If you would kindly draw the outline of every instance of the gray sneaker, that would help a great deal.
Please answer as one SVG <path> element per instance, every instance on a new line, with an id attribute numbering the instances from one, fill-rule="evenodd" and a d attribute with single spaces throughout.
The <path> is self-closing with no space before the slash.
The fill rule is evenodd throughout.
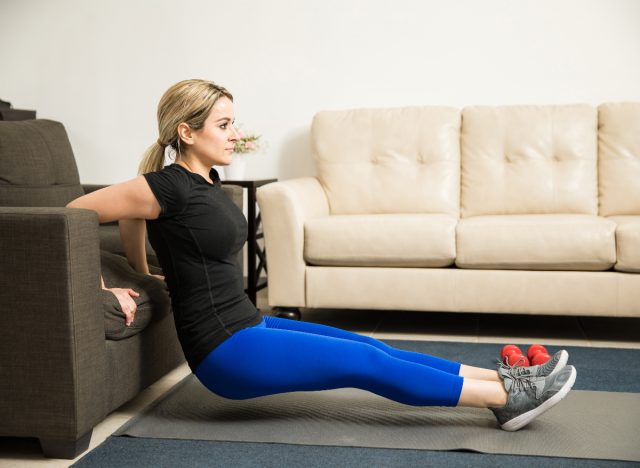
<path id="1" fill-rule="evenodd" d="M 496 417 L 502 429 L 509 431 L 515 431 L 521 428 L 562 400 L 568 393 L 575 381 L 577 373 L 573 366 L 567 366 L 549 377 L 535 377 L 506 375 L 503 381 L 505 389 L 508 394 L 508 400 L 505 406 L 498 408 L 490 408 Z"/>
<path id="2" fill-rule="evenodd" d="M 514 377 L 547 377 L 556 373 L 565 367 L 568 361 L 569 353 L 565 350 L 560 350 L 553 355 L 545 364 L 526 367 L 515 365 L 511 366 L 507 363 L 499 362 L 498 373 L 504 381 L 505 375 L 510 375 Z"/>

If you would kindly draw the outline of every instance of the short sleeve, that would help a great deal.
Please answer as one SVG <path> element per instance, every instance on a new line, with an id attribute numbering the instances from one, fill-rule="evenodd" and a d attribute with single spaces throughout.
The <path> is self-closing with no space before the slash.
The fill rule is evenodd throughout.
<path id="1" fill-rule="evenodd" d="M 170 217 L 179 214 L 186 208 L 190 184 L 188 176 L 178 171 L 165 169 L 160 171 L 143 174 L 161 208 L 161 212 L 159 218 Z"/>

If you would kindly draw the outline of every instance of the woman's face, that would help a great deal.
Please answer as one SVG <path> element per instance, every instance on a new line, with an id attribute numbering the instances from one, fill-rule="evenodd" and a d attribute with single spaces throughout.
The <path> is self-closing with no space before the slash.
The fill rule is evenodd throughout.
<path id="1" fill-rule="evenodd" d="M 239 139 L 239 135 L 233 125 L 234 119 L 234 113 L 233 102 L 225 96 L 216 101 L 202 128 L 193 132 L 193 144 L 190 149 L 191 152 L 208 165 L 228 165 L 231 163 L 233 150 L 235 142 Z"/>

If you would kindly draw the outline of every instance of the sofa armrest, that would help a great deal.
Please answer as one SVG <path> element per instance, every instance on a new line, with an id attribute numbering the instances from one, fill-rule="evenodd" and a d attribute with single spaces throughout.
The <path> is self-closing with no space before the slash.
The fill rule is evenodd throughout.
<path id="1" fill-rule="evenodd" d="M 304 224 L 309 219 L 329 215 L 329 204 L 324 190 L 317 178 L 299 178 L 268 184 L 259 188 L 257 192 L 257 197 L 263 224 L 268 265 L 268 285 L 269 302 L 270 306 L 302 307 L 306 305 L 305 283 L 304 238 Z"/>
<path id="2" fill-rule="evenodd" d="M 106 353 L 104 323 L 100 303 L 100 264 L 97 215 L 94 211 L 80 209 L 50 208 L 0 207 L 0 435 L 6 435 L 61 440 L 77 440 L 106 416 Z"/>

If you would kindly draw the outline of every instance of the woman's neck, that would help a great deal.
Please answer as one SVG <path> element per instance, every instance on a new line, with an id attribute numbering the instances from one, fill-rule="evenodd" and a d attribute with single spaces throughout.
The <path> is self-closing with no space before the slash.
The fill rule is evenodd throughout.
<path id="1" fill-rule="evenodd" d="M 214 183 L 210 179 L 210 168 L 206 167 L 197 160 L 188 160 L 184 156 L 176 160 L 176 164 L 180 165 L 191 172 L 201 175 L 206 180 L 210 183 Z"/>

